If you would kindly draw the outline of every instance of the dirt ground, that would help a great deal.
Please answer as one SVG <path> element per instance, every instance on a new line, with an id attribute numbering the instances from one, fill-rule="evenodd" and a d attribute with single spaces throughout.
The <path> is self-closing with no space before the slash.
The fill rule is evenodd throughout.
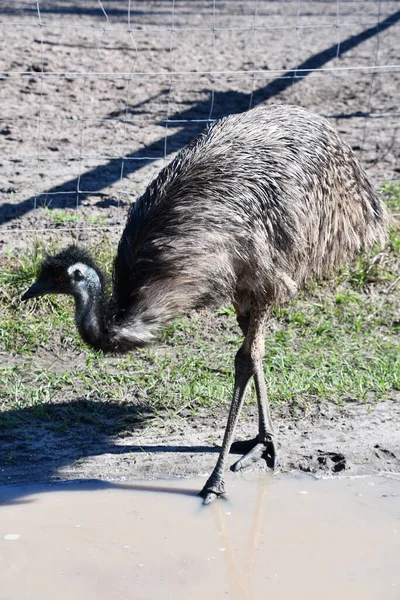
<path id="1" fill-rule="evenodd" d="M 0 433 L 2 456 L 11 459 L 0 464 L 0 484 L 83 479 L 116 480 L 149 479 L 181 476 L 185 477 L 201 475 L 212 472 L 223 436 L 229 404 L 216 412 L 204 411 L 193 417 L 185 415 L 163 422 L 159 420 L 116 432 L 121 415 L 128 409 L 110 405 L 108 420 L 103 418 L 101 423 L 71 422 L 67 428 L 58 428 L 57 423 L 66 407 L 60 404 L 51 407 L 51 416 L 44 419 L 19 415 L 22 424 L 8 433 L 3 429 Z M 288 407 L 272 410 L 279 451 L 279 472 L 290 473 L 300 470 L 318 476 L 400 473 L 400 406 L 398 394 L 390 401 L 369 405 L 356 403 L 340 407 L 329 403 L 318 405 L 306 412 L 292 414 Z M 257 421 L 255 409 L 250 408 L 245 411 L 238 428 L 238 438 L 248 439 L 256 434 Z M 231 455 L 231 465 L 238 459 Z M 265 467 L 261 464 L 254 469 Z"/>
<path id="2" fill-rule="evenodd" d="M 237 1 L 230 3 L 207 1 L 176 1 L 132 2 L 129 17 L 127 0 L 39 2 L 40 16 L 32 3 L 21 0 L 2 9 L 0 45 L 0 248 L 28 246 L 36 234 L 49 241 L 55 234 L 59 237 L 64 229 L 91 228 L 73 234 L 87 240 L 106 230 L 116 236 L 123 224 L 127 205 L 144 189 L 165 160 L 203 129 L 207 121 L 263 103 L 296 103 L 328 116 L 355 150 L 376 184 L 399 178 L 399 84 L 398 47 L 400 14 L 397 2 L 269 2 Z M 79 223 L 65 220 L 50 209 L 79 207 Z"/>
<path id="3" fill-rule="evenodd" d="M 189 1 L 171 1 L 133 2 L 130 21 L 125 0 L 40 2 L 40 19 L 34 4 L 22 0 L 2 9 L 0 45 L 0 249 L 29 248 L 36 236 L 48 243 L 55 239 L 92 241 L 105 233 L 117 240 L 129 203 L 140 193 L 169 156 L 178 150 L 203 128 L 207 121 L 263 103 L 296 103 L 328 116 L 353 147 L 376 185 L 400 177 L 398 134 L 400 70 L 398 60 L 400 15 L 397 2 L 217 2 Z M 99 427 L 75 425 L 60 432 L 54 425 L 61 407 L 54 407 L 54 419 L 48 422 L 34 417 L 28 432 L 21 425 L 17 442 L 5 431 L 1 432 L 2 455 L 14 457 L 0 465 L 0 483 L 82 478 L 111 479 L 190 475 L 208 472 L 213 467 L 224 428 L 227 408 L 212 416 L 184 417 L 163 423 L 156 421 L 125 433 L 114 431 L 119 408 L 110 406 L 110 420 Z M 289 408 L 275 410 L 275 421 L 280 450 L 280 468 L 284 473 L 299 469 L 318 474 L 356 474 L 400 471 L 400 408 L 397 395 L 389 402 L 370 405 L 323 406 L 310 413 L 292 414 Z M 240 425 L 240 436 L 255 435 L 255 412 L 250 410 Z M 54 209 L 71 209 L 68 217 Z M 4 364 L 12 357 L 0 356 Z"/>

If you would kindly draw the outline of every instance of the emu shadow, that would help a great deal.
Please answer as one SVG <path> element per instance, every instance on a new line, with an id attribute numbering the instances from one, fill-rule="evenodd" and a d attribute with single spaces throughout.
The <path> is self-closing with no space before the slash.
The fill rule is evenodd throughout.
<path id="1" fill-rule="evenodd" d="M 164 157 L 165 137 L 123 158 L 117 158 L 86 172 L 82 176 L 50 189 L 44 194 L 26 199 L 17 204 L 3 203 L 0 209 L 0 224 L 13 220 L 33 210 L 36 201 L 48 203 L 50 199 L 52 207 L 76 208 L 77 199 L 81 201 L 91 194 L 99 194 L 101 190 L 118 181 L 121 176 L 125 177 L 139 170 L 146 165 Z M 270 82 L 265 86 L 254 90 L 251 105 L 256 106 L 280 94 L 289 87 L 298 83 L 315 70 L 321 68 L 330 61 L 343 55 L 360 44 L 396 24 L 400 19 L 400 9 L 376 25 L 346 39 L 314 55 Z M 211 120 L 218 119 L 228 114 L 242 112 L 248 109 L 250 103 L 249 94 L 234 91 L 224 92 L 217 91 L 213 94 L 208 90 L 203 90 L 207 98 L 169 117 L 171 121 L 186 121 L 180 130 L 168 136 L 166 141 L 169 153 L 178 151 L 204 128 L 205 123 L 194 123 L 189 120 Z M 126 109 L 120 113 L 112 113 L 113 118 L 120 116 L 126 117 Z"/>
<path id="2" fill-rule="evenodd" d="M 152 483 L 147 484 L 142 482 L 119 483 L 94 479 L 88 479 L 86 480 L 73 480 L 62 482 L 58 482 L 25 485 L 27 484 L 8 485 L 0 487 L 0 515 L 2 506 L 18 504 L 28 504 L 34 502 L 35 498 L 29 498 L 32 496 L 36 496 L 40 493 L 59 492 L 77 492 L 87 491 L 94 492 L 109 489 L 118 489 L 135 493 L 139 492 L 150 493 L 181 495 L 193 497 L 199 495 L 198 489 L 177 487 L 171 486 L 167 480 L 160 482 L 156 485 Z"/>
<path id="3" fill-rule="evenodd" d="M 193 453 L 218 452 L 219 448 L 210 446 L 166 445 L 153 445 L 141 446 L 133 444 L 119 445 L 117 441 L 141 431 L 155 415 L 149 406 L 142 404 L 121 404 L 114 402 L 99 402 L 79 398 L 72 401 L 54 404 L 49 404 L 7 411 L 0 414 L 0 485 L 56 482 L 63 479 L 60 468 L 71 466 L 91 457 L 107 454 L 132 456 L 136 454 L 149 453 Z"/>

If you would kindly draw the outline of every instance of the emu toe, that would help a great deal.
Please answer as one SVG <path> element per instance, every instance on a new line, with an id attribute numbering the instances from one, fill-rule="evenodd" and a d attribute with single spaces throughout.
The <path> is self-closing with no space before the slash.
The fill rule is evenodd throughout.
<path id="1" fill-rule="evenodd" d="M 244 452 L 244 455 L 235 463 L 231 467 L 232 471 L 237 472 L 262 459 L 266 462 L 267 466 L 272 469 L 276 468 L 278 464 L 278 459 L 275 445 L 272 439 L 270 439 L 264 442 L 259 442 L 257 437 L 252 440 L 235 442 L 232 446 L 231 451 L 236 452 Z"/>
<path id="2" fill-rule="evenodd" d="M 203 504 L 207 505 L 217 498 L 227 499 L 227 494 L 225 491 L 225 485 L 223 480 L 216 480 L 211 476 L 208 480 L 203 488 L 199 494 L 203 499 Z"/>

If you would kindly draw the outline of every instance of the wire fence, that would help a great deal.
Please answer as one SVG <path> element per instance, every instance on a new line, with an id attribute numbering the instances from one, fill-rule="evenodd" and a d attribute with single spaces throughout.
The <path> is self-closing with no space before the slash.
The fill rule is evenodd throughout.
<path id="1" fill-rule="evenodd" d="M 58 0 L 18 1 L 2 6 L 0 22 L 0 92 L 2 111 L 0 115 L 0 244 L 15 241 L 15 233 L 44 232 L 77 229 L 107 229 L 123 226 L 127 207 L 168 160 L 210 122 L 230 113 L 244 111 L 260 104 L 293 102 L 329 117 L 356 152 L 376 185 L 399 180 L 399 167 L 400 2 L 344 0 L 295 1 L 229 0 Z"/>

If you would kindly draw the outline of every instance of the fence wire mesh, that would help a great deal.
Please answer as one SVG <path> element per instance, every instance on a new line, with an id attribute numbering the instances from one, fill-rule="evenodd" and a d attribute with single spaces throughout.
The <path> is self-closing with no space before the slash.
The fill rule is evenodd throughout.
<path id="1" fill-rule="evenodd" d="M 16 233 L 46 232 L 74 229 L 86 230 L 122 227 L 127 207 L 171 157 L 210 122 L 230 113 L 240 112 L 260 104 L 291 103 L 302 105 L 329 118 L 357 153 L 376 185 L 399 179 L 399 153 L 400 11 L 398 2 L 382 0 L 268 0 L 157 0 L 153 1 L 125 0 L 18 0 L 12 3 L 2 2 L 0 29 L 1 58 L 0 171 L 0 243 L 16 242 Z"/>

